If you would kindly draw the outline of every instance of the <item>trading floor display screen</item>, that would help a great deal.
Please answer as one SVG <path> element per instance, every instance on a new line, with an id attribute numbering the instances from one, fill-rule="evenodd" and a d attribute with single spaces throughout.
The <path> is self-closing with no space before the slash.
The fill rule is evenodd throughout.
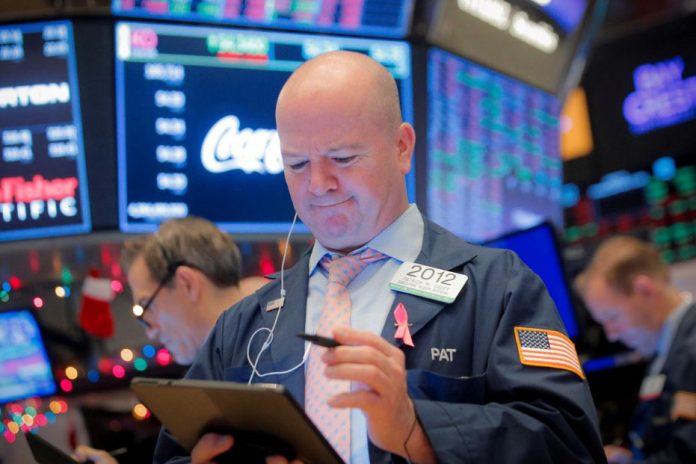
<path id="1" fill-rule="evenodd" d="M 34 317 L 29 310 L 15 310 L 0 313 L 0 404 L 10 401 L 29 397 L 49 395 L 56 393 L 56 383 L 51 369 L 51 365 L 43 343 L 39 327 Z"/>
<path id="2" fill-rule="evenodd" d="M 569 336 L 574 339 L 580 334 L 579 326 L 572 300 L 570 288 L 565 271 L 563 259 L 554 227 L 548 221 L 537 226 L 520 231 L 514 232 L 484 243 L 487 246 L 512 250 L 541 278 L 556 306 Z"/>
<path id="3" fill-rule="evenodd" d="M 284 180 L 279 141 L 275 125 L 275 102 L 281 87 L 294 69 L 308 59 L 330 50 L 351 50 L 365 53 L 385 65 L 397 80 L 405 119 L 412 120 L 412 102 L 410 48 L 403 42 L 186 26 L 122 22 L 117 24 L 117 105 L 120 229 L 127 232 L 154 231 L 163 220 L 194 215 L 205 217 L 232 233 L 285 233 L 295 213 Z M 414 182 L 411 174 L 407 179 L 412 199 Z"/>
<path id="4" fill-rule="evenodd" d="M 555 97 L 439 49 L 431 49 L 428 56 L 427 203 L 429 217 L 466 240 L 478 242 L 494 238 L 508 232 L 528 228 L 548 219 L 562 227 L 561 191 L 562 187 L 562 163 L 559 146 L 559 123 L 560 105 Z"/>
<path id="5" fill-rule="evenodd" d="M 72 29 L 70 22 L 54 22 L 0 26 L 0 241 L 23 238 L 32 238 L 89 231 L 91 226 L 87 194 L 84 153 Z"/>
<path id="6" fill-rule="evenodd" d="M 273 2 L 259 0 L 112 0 L 112 9 L 115 14 L 146 18 L 209 22 L 303 30 L 398 38 L 404 37 L 408 32 L 414 0 L 284 0 Z"/>

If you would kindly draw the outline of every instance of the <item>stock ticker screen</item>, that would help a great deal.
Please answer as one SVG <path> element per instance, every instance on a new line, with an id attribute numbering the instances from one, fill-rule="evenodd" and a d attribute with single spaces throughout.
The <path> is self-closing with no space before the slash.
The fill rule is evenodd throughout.
<path id="1" fill-rule="evenodd" d="M 112 10 L 114 14 L 156 19 L 198 21 L 300 30 L 398 38 L 405 37 L 408 31 L 414 0 L 284 0 L 273 2 L 262 0 L 112 0 Z"/>
<path id="2" fill-rule="evenodd" d="M 568 262 L 571 266 L 580 269 L 585 266 L 592 252 L 601 241 L 615 234 L 632 234 L 651 242 L 660 251 L 662 259 L 671 264 L 696 258 L 696 167 L 691 154 L 680 158 L 662 157 L 655 160 L 651 165 L 635 171 L 621 170 L 605 174 L 598 182 L 585 186 L 567 183 L 564 187 L 565 225 L 565 237 L 570 256 L 579 258 Z"/>
<path id="3" fill-rule="evenodd" d="M 491 239 L 511 231 L 527 228 L 548 219 L 561 227 L 563 215 L 561 204 L 562 176 L 562 162 L 559 151 L 559 124 L 560 104 L 555 97 L 439 49 L 431 49 L 428 56 L 427 203 L 430 218 L 468 241 L 479 242 Z"/>
<path id="4" fill-rule="evenodd" d="M 389 68 L 398 84 L 405 120 L 413 121 L 410 50 L 405 42 L 188 26 L 122 22 L 117 24 L 117 62 L 116 66 L 120 229 L 125 232 L 152 232 L 164 220 L 192 215 L 205 217 L 231 233 L 285 233 L 293 219 L 294 211 L 284 179 L 278 136 L 275 127 L 275 101 L 282 86 L 293 70 L 306 60 L 327 51 L 343 49 L 366 53 Z M 410 200 L 414 198 L 414 174 L 407 176 Z M 307 232 L 301 224 L 299 231 Z"/>
<path id="5" fill-rule="evenodd" d="M 51 364 L 45 349 L 38 324 L 29 309 L 0 312 L 0 404 L 10 401 L 29 397 L 50 395 L 56 393 L 56 385 L 51 368 Z"/>
<path id="6" fill-rule="evenodd" d="M 0 26 L 0 241 L 23 238 L 32 238 L 89 231 L 91 227 L 87 193 L 84 153 L 72 29 L 70 22 L 54 22 Z"/>

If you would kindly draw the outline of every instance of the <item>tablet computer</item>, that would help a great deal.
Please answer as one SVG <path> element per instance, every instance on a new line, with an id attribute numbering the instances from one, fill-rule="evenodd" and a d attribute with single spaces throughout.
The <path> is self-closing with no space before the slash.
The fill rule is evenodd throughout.
<path id="1" fill-rule="evenodd" d="M 210 431 L 229 434 L 235 436 L 235 443 L 231 452 L 246 453 L 243 458 L 236 454 L 236 462 L 249 462 L 261 460 L 268 455 L 279 454 L 291 459 L 299 459 L 307 463 L 344 464 L 341 458 L 285 388 L 280 385 L 257 384 L 251 385 L 229 382 L 182 379 L 178 380 L 135 377 L 131 382 L 131 388 L 136 394 L 184 448 L 190 451 L 203 434 Z"/>
<path id="2" fill-rule="evenodd" d="M 47 441 L 38 435 L 33 433 L 26 433 L 25 435 L 34 460 L 40 464 L 80 464 L 79 462 L 63 451 L 51 443 Z"/>

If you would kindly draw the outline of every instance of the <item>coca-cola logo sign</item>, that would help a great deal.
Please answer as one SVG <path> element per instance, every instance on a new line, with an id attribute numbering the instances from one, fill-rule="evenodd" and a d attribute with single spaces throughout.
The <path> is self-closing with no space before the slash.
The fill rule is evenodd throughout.
<path id="1" fill-rule="evenodd" d="M 228 115 L 216 122 L 206 134 L 201 149 L 201 162 L 208 171 L 214 173 L 219 173 L 238 169 L 247 174 L 253 173 L 264 174 L 280 174 L 283 169 L 279 138 L 276 130 L 244 128 L 240 130 L 240 119 L 233 115 Z"/>

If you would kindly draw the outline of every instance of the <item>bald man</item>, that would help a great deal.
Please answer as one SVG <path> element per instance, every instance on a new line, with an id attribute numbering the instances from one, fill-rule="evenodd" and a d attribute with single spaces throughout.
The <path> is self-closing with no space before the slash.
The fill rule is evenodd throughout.
<path id="1" fill-rule="evenodd" d="M 505 462 L 603 462 L 593 403 L 573 348 L 543 283 L 513 253 L 472 246 L 425 219 L 407 199 L 405 177 L 410 168 L 415 142 L 414 128 L 402 121 L 396 84 L 388 70 L 365 55 L 341 51 L 324 54 L 300 66 L 287 81 L 277 100 L 276 118 L 287 183 L 296 212 L 317 239 L 311 251 L 284 273 L 285 303 L 278 313 L 263 310 L 280 296 L 280 283 L 276 281 L 242 302 L 219 320 L 200 357 L 186 376 L 190 378 L 284 384 L 345 462 Z M 218 454 L 234 448 L 234 436 L 206 434 L 192 450 L 192 463 L 213 462 Z M 186 460 L 188 455 L 165 430 L 159 438 L 156 462 Z M 329 350 L 303 342 L 294 336 L 300 331 L 332 336 L 342 345 Z M 252 334 L 275 324 L 272 345 L 265 351 Z M 548 362 L 535 362 L 524 357 L 536 343 Z M 341 384 L 327 396 L 313 386 L 318 383 Z M 246 354 L 247 346 L 259 364 L 253 376 Z M 355 269 L 353 280 L 342 280 L 348 268 Z M 344 316 L 346 292 L 349 310 L 348 320 L 337 321 Z M 284 457 L 270 456 L 266 462 L 286 462 Z"/>

